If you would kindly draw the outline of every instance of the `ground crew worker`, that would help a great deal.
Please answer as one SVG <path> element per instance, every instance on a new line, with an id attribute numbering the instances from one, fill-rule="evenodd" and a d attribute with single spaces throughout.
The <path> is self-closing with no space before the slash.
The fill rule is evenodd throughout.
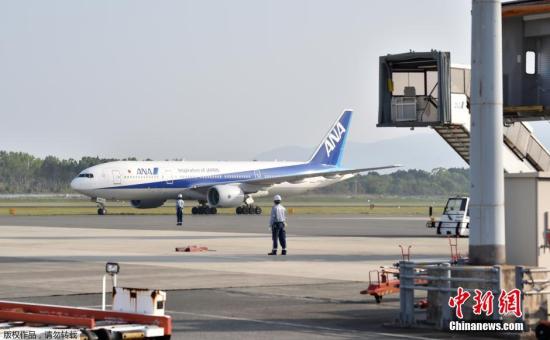
<path id="1" fill-rule="evenodd" d="M 274 206 L 272 207 L 269 224 L 272 232 L 272 238 L 273 244 L 272 251 L 267 255 L 277 255 L 278 241 L 280 242 L 282 249 L 281 255 L 287 255 L 286 246 L 286 235 L 285 231 L 286 221 L 286 211 L 285 207 L 281 203 L 281 195 L 274 195 Z"/>
<path id="2" fill-rule="evenodd" d="M 182 194 L 179 194 L 176 203 L 177 222 L 177 225 L 180 226 L 182 225 L 183 219 L 184 200 L 182 198 Z"/>

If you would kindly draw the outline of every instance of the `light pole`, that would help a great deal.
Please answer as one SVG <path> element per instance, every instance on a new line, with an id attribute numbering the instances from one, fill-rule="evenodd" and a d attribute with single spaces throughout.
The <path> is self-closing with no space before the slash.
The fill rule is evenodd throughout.
<path id="1" fill-rule="evenodd" d="M 106 280 L 107 276 L 111 276 L 112 282 L 112 286 L 115 287 L 117 286 L 117 275 L 120 271 L 120 267 L 118 263 L 111 262 L 107 262 L 105 268 L 105 272 L 107 272 L 103 275 L 102 286 L 102 310 L 106 310 Z"/>

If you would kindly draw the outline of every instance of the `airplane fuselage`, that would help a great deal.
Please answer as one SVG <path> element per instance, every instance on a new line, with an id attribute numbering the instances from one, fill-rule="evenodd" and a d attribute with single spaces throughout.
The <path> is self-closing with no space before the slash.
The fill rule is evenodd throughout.
<path id="1" fill-rule="evenodd" d="M 372 168 L 345 169 L 340 166 L 350 123 L 352 112 L 347 110 L 342 113 L 323 138 L 308 162 L 238 162 L 233 161 L 219 162 L 173 161 L 124 161 L 110 162 L 94 166 L 84 170 L 72 181 L 71 187 L 77 191 L 96 199 L 99 207 L 98 214 L 105 214 L 104 200 L 129 200 L 134 207 L 144 209 L 161 206 L 167 199 L 174 199 L 181 194 L 183 199 L 200 201 L 202 212 L 216 213 L 218 207 L 237 207 L 237 215 L 243 208 L 245 213 L 261 214 L 261 208 L 252 206 L 253 198 L 270 194 L 298 193 L 332 184 L 352 177 L 360 172 L 397 167 L 393 165 Z"/>
<path id="2" fill-rule="evenodd" d="M 238 183 L 243 192 L 257 197 L 269 194 L 273 192 L 282 193 L 298 193 L 328 185 L 352 177 L 353 175 L 332 176 L 327 178 L 321 176 L 305 178 L 294 182 L 285 182 L 271 185 L 267 187 L 253 184 L 247 184 L 248 181 L 266 179 L 292 173 L 307 173 L 314 170 L 310 164 L 298 162 L 209 162 L 184 161 L 120 161 L 106 163 L 91 167 L 74 179 L 71 185 L 75 190 L 91 197 L 99 197 L 111 200 L 163 200 L 174 199 L 178 194 L 182 194 L 184 199 L 191 200 L 206 200 L 206 193 L 196 188 Z M 333 170 L 333 166 L 322 166 L 327 170 Z"/>

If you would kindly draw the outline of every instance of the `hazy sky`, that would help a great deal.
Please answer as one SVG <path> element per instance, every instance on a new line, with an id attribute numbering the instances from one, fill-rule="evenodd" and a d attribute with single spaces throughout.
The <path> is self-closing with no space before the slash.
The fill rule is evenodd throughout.
<path id="1" fill-rule="evenodd" d="M 0 9 L 0 149 L 29 152 L 38 156 L 53 155 L 78 158 L 84 155 L 111 157 L 210 159 L 250 159 L 264 151 L 287 145 L 296 145 L 314 148 L 338 114 L 349 107 L 355 110 L 350 141 L 369 142 L 412 134 L 409 129 L 376 128 L 378 101 L 378 56 L 388 53 L 437 49 L 450 51 L 454 63 L 470 64 L 470 0 L 365 1 L 278 0 L 218 1 L 112 1 L 38 1 L 1 1 Z M 427 129 L 417 129 L 413 133 L 434 133 Z"/>

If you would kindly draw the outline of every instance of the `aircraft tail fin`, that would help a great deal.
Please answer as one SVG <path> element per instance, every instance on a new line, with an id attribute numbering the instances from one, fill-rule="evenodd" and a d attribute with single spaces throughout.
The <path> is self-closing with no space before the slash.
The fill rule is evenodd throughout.
<path id="1" fill-rule="evenodd" d="M 342 160 L 344 148 L 349 131 L 352 114 L 352 110 L 345 110 L 339 117 L 325 136 L 310 159 L 308 163 L 340 166 L 341 160 Z"/>

